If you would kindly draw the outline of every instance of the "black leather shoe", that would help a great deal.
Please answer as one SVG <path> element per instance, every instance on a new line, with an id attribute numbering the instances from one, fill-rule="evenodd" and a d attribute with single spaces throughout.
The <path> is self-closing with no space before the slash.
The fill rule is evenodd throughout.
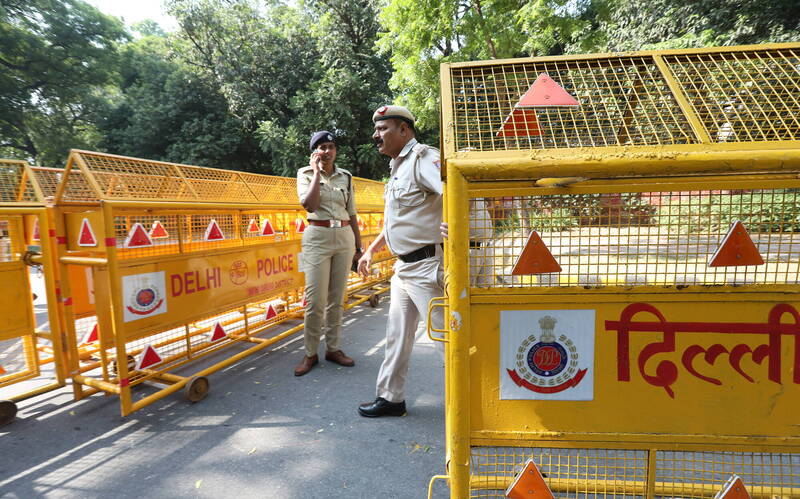
<path id="1" fill-rule="evenodd" d="M 377 397 L 374 402 L 362 404 L 358 407 L 358 411 L 361 416 L 373 418 L 375 417 L 392 416 L 396 417 L 406 415 L 406 406 L 404 401 L 397 403 L 392 403 L 381 397 Z"/>

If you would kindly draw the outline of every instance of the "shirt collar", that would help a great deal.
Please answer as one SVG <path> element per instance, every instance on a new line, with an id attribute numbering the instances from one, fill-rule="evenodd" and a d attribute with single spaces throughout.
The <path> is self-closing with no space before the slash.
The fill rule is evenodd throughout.
<path id="1" fill-rule="evenodd" d="M 411 150 L 417 143 L 416 139 L 412 137 L 405 145 L 401 151 L 398 156 L 390 161 L 390 166 L 393 171 L 394 167 L 408 155 Z"/>

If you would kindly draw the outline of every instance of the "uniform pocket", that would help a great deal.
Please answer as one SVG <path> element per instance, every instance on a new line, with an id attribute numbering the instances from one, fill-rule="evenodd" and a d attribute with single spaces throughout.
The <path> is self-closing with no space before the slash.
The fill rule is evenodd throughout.
<path id="1" fill-rule="evenodd" d="M 406 184 L 402 185 L 394 186 L 394 198 L 397 200 L 398 204 L 404 207 L 415 207 L 421 205 L 424 201 L 426 197 L 426 193 L 422 191 L 419 187 L 413 184 Z"/>

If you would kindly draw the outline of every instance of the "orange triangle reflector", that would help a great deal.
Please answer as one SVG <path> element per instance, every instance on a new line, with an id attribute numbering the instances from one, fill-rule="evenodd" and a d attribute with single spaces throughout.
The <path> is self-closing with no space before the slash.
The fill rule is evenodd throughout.
<path id="1" fill-rule="evenodd" d="M 227 334 L 224 329 L 222 325 L 218 322 L 216 322 L 212 330 L 212 334 L 209 341 L 214 342 L 221 340 L 227 337 Z"/>
<path id="2" fill-rule="evenodd" d="M 560 272 L 562 269 L 540 237 L 535 231 L 532 231 L 529 236 L 524 248 L 513 268 L 512 275 L 525 275 Z"/>
<path id="3" fill-rule="evenodd" d="M 714 499 L 750 499 L 751 497 L 746 488 L 741 478 L 737 475 L 733 474 L 718 493 L 714 497 Z"/>
<path id="4" fill-rule="evenodd" d="M 541 499 L 539 498 L 553 499 L 554 497 L 540 472 L 531 458 L 526 463 L 522 470 L 511 484 L 506 490 L 505 497 L 512 499 Z"/>
<path id="5" fill-rule="evenodd" d="M 523 96 L 519 102 L 519 106 L 545 107 L 558 106 L 579 106 L 578 101 L 563 88 L 545 73 L 541 73 L 537 78 L 533 84 Z"/>
<path id="6" fill-rule="evenodd" d="M 144 369 L 162 362 L 162 358 L 158 353 L 153 346 L 148 344 L 145 348 L 140 355 L 136 365 L 135 369 L 138 370 Z"/>
<path id="7" fill-rule="evenodd" d="M 217 241 L 225 239 L 223 234 L 218 224 L 215 219 L 211 219 L 208 225 L 204 234 L 204 241 Z"/>
<path id="8" fill-rule="evenodd" d="M 306 227 L 304 220 L 301 218 L 297 218 L 296 221 L 296 232 L 299 233 L 303 233 Z"/>
<path id="9" fill-rule="evenodd" d="M 255 218 L 249 220 L 247 232 L 250 233 L 257 233 L 261 230 L 257 221 Z"/>
<path id="10" fill-rule="evenodd" d="M 276 234 L 271 223 L 269 219 L 265 219 L 260 235 L 263 236 L 267 236 Z"/>
<path id="11" fill-rule="evenodd" d="M 82 338 L 81 343 L 83 345 L 91 343 L 98 341 L 99 337 L 98 325 L 99 324 L 95 323 L 91 330 Z"/>
<path id="12" fill-rule="evenodd" d="M 97 241 L 90 224 L 88 218 L 83 218 L 82 222 L 79 236 L 78 241 L 78 246 L 88 247 L 92 247 L 97 246 Z"/>
<path id="13" fill-rule="evenodd" d="M 135 223 L 129 232 L 124 243 L 124 247 L 128 248 L 152 246 L 153 242 L 143 227 L 140 223 Z"/>
<path id="14" fill-rule="evenodd" d="M 6 374 L 7 371 L 0 365 L 0 375 Z"/>
<path id="15" fill-rule="evenodd" d="M 741 221 L 737 220 L 732 223 L 732 225 L 716 251 L 709 261 L 708 266 L 713 267 L 763 265 L 764 261 L 759 251 L 751 239 L 747 231 Z"/>
<path id="16" fill-rule="evenodd" d="M 516 137 L 537 136 L 542 134 L 537 121 L 535 110 L 531 109 L 524 109 L 519 107 L 515 107 L 505 120 L 501 128 L 497 133 L 497 137 Z"/>
<path id="17" fill-rule="evenodd" d="M 149 235 L 152 239 L 164 238 L 168 238 L 169 235 L 162 223 L 157 220 L 153 222 Z"/>
<path id="18" fill-rule="evenodd" d="M 31 240 L 34 241 L 40 241 L 40 233 L 38 217 L 36 217 L 35 219 L 34 217 L 34 222 L 32 231 L 32 235 Z"/>
<path id="19" fill-rule="evenodd" d="M 270 303 L 267 308 L 265 312 L 265 321 L 267 321 L 276 317 L 277 313 L 273 305 L 273 304 Z"/>

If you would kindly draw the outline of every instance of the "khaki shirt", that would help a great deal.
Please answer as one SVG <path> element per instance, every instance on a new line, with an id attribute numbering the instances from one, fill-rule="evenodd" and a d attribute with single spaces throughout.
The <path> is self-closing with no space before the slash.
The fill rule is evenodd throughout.
<path id="1" fill-rule="evenodd" d="M 487 244 L 493 235 L 493 222 L 488 211 L 488 202 L 483 198 L 475 198 L 470 200 L 469 205 L 469 236 L 470 240 Z"/>
<path id="2" fill-rule="evenodd" d="M 307 218 L 311 220 L 347 220 L 356 215 L 355 199 L 351 175 L 348 171 L 334 167 L 332 174 L 327 175 L 323 169 L 320 178 L 320 207 L 314 212 L 309 212 Z M 297 194 L 302 203 L 309 189 L 314 173 L 312 166 L 308 166 L 298 170 L 297 179 Z"/>
<path id="3" fill-rule="evenodd" d="M 443 239 L 439 229 L 442 219 L 442 184 L 440 170 L 440 155 L 437 149 L 419 143 L 412 138 L 404 147 L 398 157 L 390 161 L 391 175 L 385 187 L 384 235 L 389 248 L 394 254 L 405 255 L 427 245 L 441 243 Z"/>

